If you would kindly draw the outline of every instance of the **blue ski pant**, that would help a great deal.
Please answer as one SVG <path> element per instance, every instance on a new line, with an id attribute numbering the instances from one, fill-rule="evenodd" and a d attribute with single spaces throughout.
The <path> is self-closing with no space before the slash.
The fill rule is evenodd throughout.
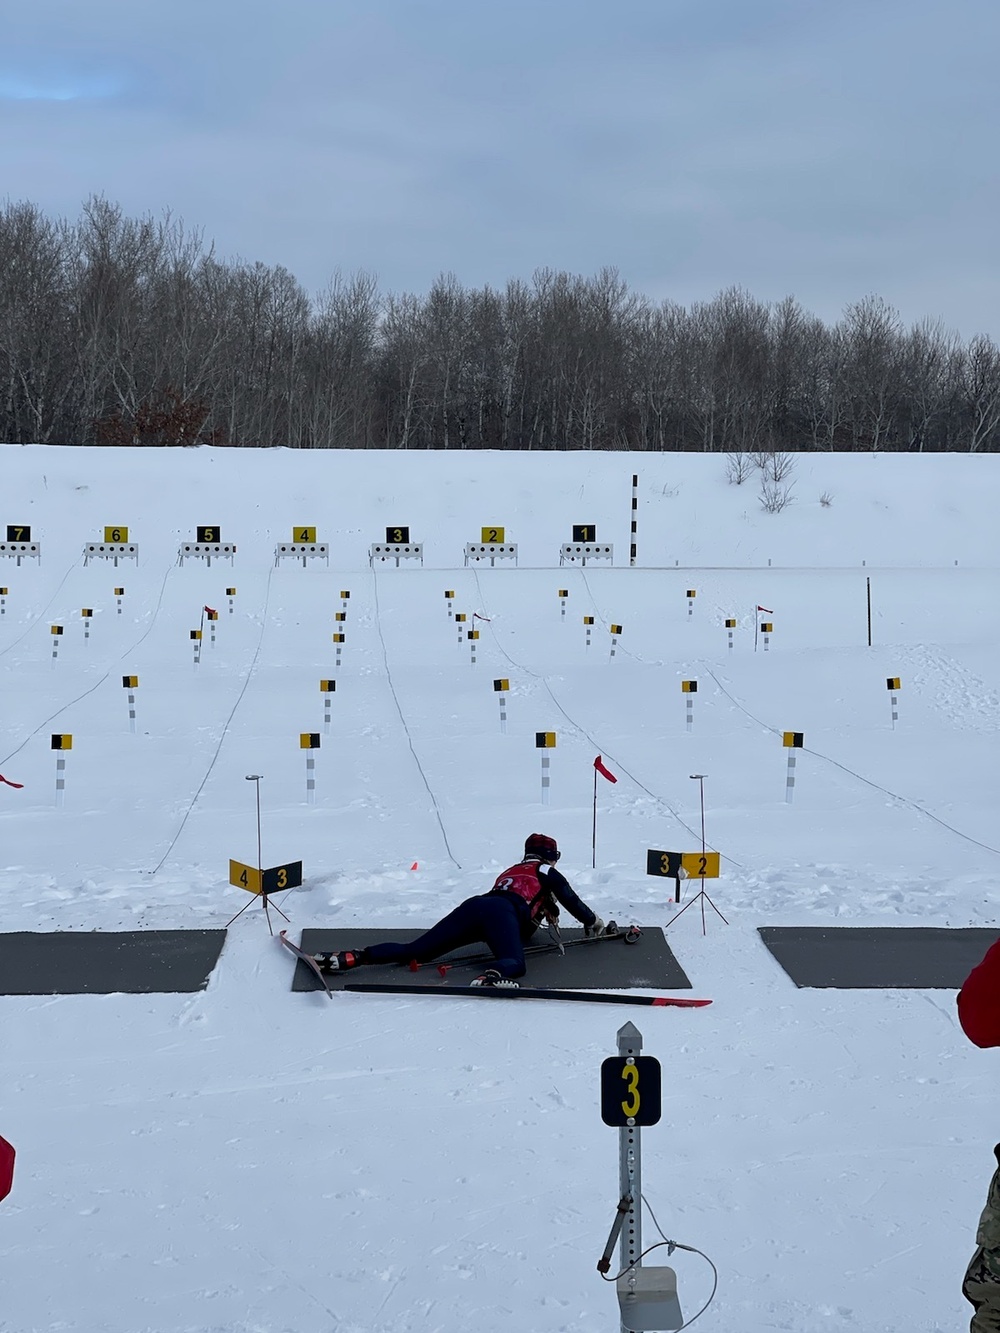
<path id="1" fill-rule="evenodd" d="M 503 894 L 486 894 L 467 899 L 425 933 L 409 943 L 388 942 L 367 947 L 364 951 L 364 961 L 368 963 L 425 963 L 461 947 L 477 943 L 484 943 L 496 957 L 495 967 L 504 977 L 515 978 L 523 976 L 526 970 L 520 918 L 516 906 Z"/>

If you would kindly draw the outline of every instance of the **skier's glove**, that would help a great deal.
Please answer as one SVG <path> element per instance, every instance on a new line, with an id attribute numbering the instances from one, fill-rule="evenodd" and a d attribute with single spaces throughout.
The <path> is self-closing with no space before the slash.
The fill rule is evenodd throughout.
<path id="1" fill-rule="evenodd" d="M 605 923 L 599 916 L 595 916 L 594 920 L 591 925 L 585 928 L 585 936 L 590 937 L 600 935 L 604 933 L 606 928 Z"/>

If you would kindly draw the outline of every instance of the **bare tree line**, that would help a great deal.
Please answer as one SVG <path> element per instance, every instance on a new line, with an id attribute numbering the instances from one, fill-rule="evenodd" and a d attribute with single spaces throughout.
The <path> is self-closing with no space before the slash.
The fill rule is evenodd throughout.
<path id="1" fill-rule="evenodd" d="M 466 289 L 452 275 L 439 277 L 426 295 L 382 294 L 370 274 L 336 278 L 313 300 L 285 268 L 219 260 L 200 235 L 171 217 L 130 219 L 113 203 L 93 197 L 75 222 L 51 219 L 30 203 L 7 204 L 0 211 L 0 439 L 12 442 L 173 445 L 198 443 L 305 448 L 689 450 L 751 455 L 804 450 L 995 451 L 1000 443 L 1000 349 L 983 334 L 967 342 L 929 321 L 906 330 L 895 310 L 874 295 L 850 306 L 831 328 L 791 299 L 767 306 L 736 287 L 688 308 L 633 293 L 613 269 L 585 278 L 547 269 L 499 288 Z"/>

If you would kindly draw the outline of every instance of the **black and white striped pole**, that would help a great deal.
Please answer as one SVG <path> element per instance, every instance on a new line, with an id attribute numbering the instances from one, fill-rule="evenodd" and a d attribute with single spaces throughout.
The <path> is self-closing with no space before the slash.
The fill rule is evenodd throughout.
<path id="1" fill-rule="evenodd" d="M 315 805 L 315 792 L 316 788 L 315 773 L 315 750 L 320 747 L 320 735 L 316 733 L 300 733 L 300 748 L 306 750 L 306 796 L 307 804 Z"/>
<path id="2" fill-rule="evenodd" d="M 331 717 L 332 695 L 336 689 L 336 679 L 321 679 L 319 683 L 320 689 L 324 697 L 324 715 L 323 720 L 324 734 L 330 734 Z"/>
<path id="3" fill-rule="evenodd" d="M 0 587 L 0 618 L 6 615 L 6 599 L 9 589 L 5 586 Z"/>
<path id="4" fill-rule="evenodd" d="M 541 749 L 541 802 L 546 805 L 550 803 L 550 760 L 548 751 L 556 746 L 556 732 L 542 732 L 536 734 L 535 744 L 537 749 Z"/>
<path id="5" fill-rule="evenodd" d="M 783 744 L 788 750 L 788 760 L 786 778 L 786 788 L 785 799 L 786 803 L 791 803 L 795 784 L 796 750 L 803 747 L 803 733 L 791 732 L 783 732 Z"/>
<path id="6" fill-rule="evenodd" d="M 196 669 L 200 663 L 201 657 L 202 629 L 196 629 L 189 632 L 190 638 L 193 645 L 193 665 Z"/>
<path id="7" fill-rule="evenodd" d="M 770 635 L 773 631 L 773 623 L 768 621 L 760 623 L 760 630 L 762 638 L 763 648 L 765 652 L 769 650 L 769 643 Z"/>
<path id="8" fill-rule="evenodd" d="M 611 642 L 610 659 L 615 659 L 618 639 L 622 632 L 622 624 L 610 624 Z"/>
<path id="9" fill-rule="evenodd" d="M 566 606 L 569 593 L 569 589 L 559 589 L 558 594 L 560 601 L 560 616 L 561 620 L 564 620 L 566 616 Z"/>
<path id="10" fill-rule="evenodd" d="M 63 626 L 54 624 L 50 628 L 50 633 L 52 637 L 52 645 L 51 662 L 54 668 L 57 661 L 58 655 L 58 648 L 60 639 L 63 634 Z"/>
<path id="11" fill-rule="evenodd" d="M 119 617 L 122 613 L 122 602 L 125 592 L 124 587 L 114 587 L 114 595 L 116 599 L 116 613 Z"/>
<path id="12" fill-rule="evenodd" d="M 83 621 L 84 629 L 84 638 L 85 642 L 89 642 L 90 634 L 90 623 L 93 616 L 93 608 L 81 608 L 81 617 Z"/>
<path id="13" fill-rule="evenodd" d="M 697 692 L 698 686 L 697 680 L 682 680 L 681 685 L 682 691 L 685 695 L 686 709 L 686 728 L 687 732 L 691 732 L 693 727 L 693 694 Z"/>
<path id="14" fill-rule="evenodd" d="M 595 616 L 583 616 L 583 622 L 585 629 L 585 646 L 588 650 L 591 646 L 592 640 L 592 631 L 595 621 Z"/>
<path id="15" fill-rule="evenodd" d="M 127 690 L 127 694 L 129 725 L 129 730 L 131 734 L 135 734 L 136 730 L 136 721 L 135 692 L 138 686 L 138 676 L 123 676 L 122 681 L 123 687 Z"/>
<path id="16" fill-rule="evenodd" d="M 688 608 L 687 614 L 690 619 L 693 615 L 693 611 L 694 601 L 697 594 L 696 589 L 687 589 L 686 593 Z"/>
<path id="17" fill-rule="evenodd" d="M 900 689 L 900 678 L 896 677 L 889 677 L 887 680 L 887 687 L 890 692 L 891 712 L 891 717 L 892 727 L 894 730 L 898 717 L 898 700 L 897 696 Z"/>
<path id="18" fill-rule="evenodd" d="M 62 808 L 64 802 L 66 761 L 64 756 L 72 747 L 72 734 L 51 734 L 51 749 L 57 752 L 56 763 L 55 796 L 57 808 Z"/>
<path id="19" fill-rule="evenodd" d="M 216 624 L 218 620 L 218 611 L 206 605 L 203 609 L 202 629 L 204 624 L 204 620 L 207 619 L 210 626 L 210 647 L 214 649 L 216 642 Z"/>
<path id="20" fill-rule="evenodd" d="M 449 619 L 453 617 L 453 603 L 455 596 L 455 590 L 445 590 L 444 594 L 446 601 L 446 605 Z"/>
<path id="21" fill-rule="evenodd" d="M 345 613 L 345 620 L 346 618 L 346 612 L 348 608 L 348 602 L 350 598 L 350 590 L 340 590 L 340 596 L 342 604 L 341 610 Z"/>
<path id="22" fill-rule="evenodd" d="M 726 618 L 725 623 L 728 633 L 728 650 L 732 653 L 734 645 L 734 631 L 737 622 L 735 618 Z"/>
<path id="23" fill-rule="evenodd" d="M 638 499 L 637 495 L 638 481 L 638 475 L 633 473 L 632 478 L 631 513 L 630 540 L 630 555 L 629 562 L 630 566 L 635 566 L 637 551 L 637 517 Z"/>
<path id="24" fill-rule="evenodd" d="M 342 632 L 335 632 L 332 636 L 332 641 L 336 648 L 336 653 L 335 666 L 339 671 L 342 664 L 342 651 L 346 635 Z"/>
<path id="25" fill-rule="evenodd" d="M 227 587 L 225 591 L 228 599 L 228 612 L 231 616 L 234 612 L 234 601 L 237 591 L 236 587 Z"/>
<path id="26" fill-rule="evenodd" d="M 470 659 L 471 665 L 475 666 L 477 660 L 476 655 L 477 644 L 480 632 L 475 628 L 467 632 L 467 638 L 470 645 Z"/>
<path id="27" fill-rule="evenodd" d="M 467 617 L 466 613 L 455 613 L 454 618 L 457 628 L 457 643 L 461 647 L 465 631 L 465 625 L 467 621 Z"/>

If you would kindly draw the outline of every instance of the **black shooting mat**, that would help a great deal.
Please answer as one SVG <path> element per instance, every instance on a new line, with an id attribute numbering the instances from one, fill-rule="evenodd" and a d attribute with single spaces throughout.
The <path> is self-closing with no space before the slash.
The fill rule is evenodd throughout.
<path id="1" fill-rule="evenodd" d="M 562 956 L 555 951 L 532 954 L 532 947 L 548 943 L 549 936 L 540 931 L 526 950 L 528 972 L 522 984 L 569 989 L 616 989 L 651 988 L 690 989 L 692 985 L 670 950 L 661 928 L 645 927 L 636 943 L 626 944 L 621 937 L 574 946 L 569 942 L 583 938 L 582 928 L 562 931 L 562 937 L 570 946 Z M 456 966 L 446 974 L 449 982 L 465 986 L 490 965 L 489 951 L 482 945 L 474 945 L 451 953 L 412 972 L 404 965 L 362 966 L 343 974 L 346 981 L 406 982 L 436 987 L 443 983 L 436 964 L 460 963 L 463 958 L 480 957 L 479 965 Z M 410 929 L 307 929 L 302 932 L 301 947 L 308 953 L 360 950 L 367 945 L 391 941 L 411 941 L 423 932 Z M 308 991 L 322 987 L 314 972 L 300 959 L 295 966 L 292 991 Z M 340 984 L 337 973 L 329 976 L 332 989 Z"/>
<path id="2" fill-rule="evenodd" d="M 826 988 L 959 989 L 972 968 L 981 960 L 988 948 L 1000 938 L 997 929 L 925 927 L 761 927 L 757 929 L 764 944 L 798 988 Z"/>
<path id="3" fill-rule="evenodd" d="M 121 932 L 92 931 L 0 934 L 0 995 L 38 995 L 191 993 L 205 989 L 226 937 L 225 929 L 125 931 Z"/>

